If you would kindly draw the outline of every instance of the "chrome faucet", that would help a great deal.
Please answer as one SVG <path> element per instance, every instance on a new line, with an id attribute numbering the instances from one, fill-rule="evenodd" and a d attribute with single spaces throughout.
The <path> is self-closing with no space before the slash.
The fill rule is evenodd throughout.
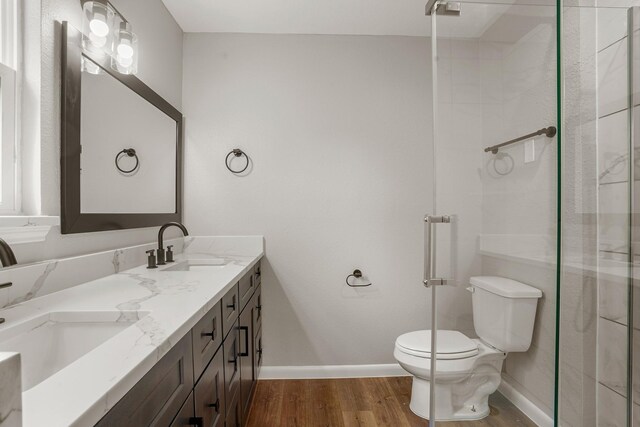
<path id="1" fill-rule="evenodd" d="M 163 243 L 163 236 L 164 232 L 168 227 L 175 226 L 181 229 L 185 237 L 189 235 L 189 234 L 186 228 L 183 224 L 176 222 L 170 222 L 161 226 L 158 235 L 157 263 L 157 265 L 164 265 L 168 262 L 173 262 L 172 256 L 165 262 L 165 251 Z"/>
<path id="2" fill-rule="evenodd" d="M 14 253 L 11 248 L 6 242 L 6 241 L 0 238 L 0 261 L 3 267 L 7 267 L 18 264 Z"/>

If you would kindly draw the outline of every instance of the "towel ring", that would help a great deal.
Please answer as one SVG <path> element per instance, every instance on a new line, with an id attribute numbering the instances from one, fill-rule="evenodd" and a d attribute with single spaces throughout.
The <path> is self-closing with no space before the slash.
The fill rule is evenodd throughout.
<path id="1" fill-rule="evenodd" d="M 353 287 L 367 287 L 372 285 L 372 283 L 358 285 L 350 284 L 348 280 L 352 277 L 356 278 L 360 278 L 362 277 L 362 273 L 360 269 L 355 269 L 352 274 L 348 275 L 345 281 L 348 286 Z"/>
<path id="2" fill-rule="evenodd" d="M 115 164 L 118 170 L 121 172 L 126 174 L 134 172 L 138 167 L 139 165 L 139 159 L 135 149 L 131 148 L 127 148 L 129 149 L 124 149 L 117 154 L 115 158 Z M 135 157 L 136 162 L 133 168 L 129 170 L 125 170 L 123 169 L 119 166 L 119 162 L 120 158 L 123 154 L 128 156 L 129 157 Z"/>
<path id="3" fill-rule="evenodd" d="M 232 151 L 228 153 L 225 159 L 225 164 L 228 170 L 233 173 L 235 174 L 239 174 L 243 172 L 248 168 L 249 164 L 249 159 L 246 153 L 244 152 L 240 149 L 233 149 Z M 235 157 L 239 157 L 243 156 L 245 157 L 246 163 L 244 167 L 240 170 L 233 170 L 230 165 L 230 161 L 229 161 L 231 154 Z"/>

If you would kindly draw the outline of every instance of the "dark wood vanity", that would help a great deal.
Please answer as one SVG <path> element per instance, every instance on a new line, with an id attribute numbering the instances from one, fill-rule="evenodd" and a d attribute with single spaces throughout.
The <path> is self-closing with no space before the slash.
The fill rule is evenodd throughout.
<path id="1" fill-rule="evenodd" d="M 261 316 L 261 280 L 260 261 L 252 270 L 240 279 L 204 317 L 109 411 L 96 425 L 100 427 L 113 426 L 196 427 L 240 427 L 245 425 L 262 361 Z"/>

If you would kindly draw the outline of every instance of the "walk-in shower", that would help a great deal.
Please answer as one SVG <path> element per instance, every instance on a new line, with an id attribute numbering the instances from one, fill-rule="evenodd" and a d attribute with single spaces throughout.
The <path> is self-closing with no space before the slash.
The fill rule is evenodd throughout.
<path id="1" fill-rule="evenodd" d="M 431 283 L 432 323 L 439 331 L 452 330 L 475 336 L 468 285 L 472 276 L 505 276 L 539 289 L 543 295 L 538 305 L 531 347 L 525 352 L 508 354 L 504 364 L 500 389 L 539 425 L 586 426 L 638 426 L 640 406 L 640 377 L 634 363 L 640 351 L 640 315 L 634 315 L 635 266 L 639 228 L 640 194 L 635 185 L 640 175 L 636 149 L 640 148 L 640 108 L 640 10 L 631 2 L 606 3 L 589 1 L 550 2 L 546 0 L 428 2 L 426 22 L 432 26 L 431 51 L 433 62 L 433 206 L 429 218 L 448 218 L 430 225 L 426 253 L 431 266 L 426 279 L 439 278 Z M 431 334 L 431 349 L 437 348 L 437 334 Z M 437 420 L 437 402 L 431 400 L 431 411 Z"/>

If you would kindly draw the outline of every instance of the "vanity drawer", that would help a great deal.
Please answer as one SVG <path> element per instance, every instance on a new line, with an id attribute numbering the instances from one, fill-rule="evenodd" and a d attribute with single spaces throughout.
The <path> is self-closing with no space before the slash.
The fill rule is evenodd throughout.
<path id="1" fill-rule="evenodd" d="M 104 416 L 95 426 L 102 427 L 111 426 L 116 427 L 133 426 L 140 426 L 165 427 L 171 424 L 175 417 L 181 409 L 183 404 L 190 394 L 194 383 L 192 361 L 192 351 L 191 334 L 188 333 Z"/>
<path id="2" fill-rule="evenodd" d="M 196 385 L 195 389 L 195 412 L 197 421 L 202 421 L 200 425 L 204 427 L 224 427 L 225 417 L 225 394 L 224 390 L 225 386 L 224 377 L 224 360 L 222 348 L 220 349 L 205 370 L 202 376 Z"/>
<path id="3" fill-rule="evenodd" d="M 194 376 L 197 380 L 222 343 L 223 334 L 222 327 L 222 317 L 221 302 L 218 302 L 194 327 L 192 330 Z"/>
<path id="4" fill-rule="evenodd" d="M 231 329 L 237 320 L 239 313 L 239 305 L 238 284 L 236 283 L 225 295 L 221 300 L 222 304 L 222 309 L 223 331 L 225 338 Z"/>
<path id="5" fill-rule="evenodd" d="M 243 276 L 239 282 L 239 296 L 240 298 L 241 312 L 251 300 L 255 289 L 254 284 L 254 275 L 251 271 Z"/>
<path id="6" fill-rule="evenodd" d="M 262 320 L 262 305 L 261 286 L 258 286 L 254 294 L 253 299 L 253 305 L 252 326 L 254 337 L 259 330 L 261 326 Z"/>
<path id="7" fill-rule="evenodd" d="M 192 392 L 184 403 L 178 414 L 169 427 L 194 427 L 193 419 L 194 415 L 194 405 L 193 394 Z"/>
<path id="8" fill-rule="evenodd" d="M 229 411 L 231 407 L 232 401 L 238 394 L 240 382 L 239 342 L 238 323 L 236 322 L 228 336 L 225 339 L 223 343 L 225 380 L 225 396 L 227 407 L 227 411 Z"/>

